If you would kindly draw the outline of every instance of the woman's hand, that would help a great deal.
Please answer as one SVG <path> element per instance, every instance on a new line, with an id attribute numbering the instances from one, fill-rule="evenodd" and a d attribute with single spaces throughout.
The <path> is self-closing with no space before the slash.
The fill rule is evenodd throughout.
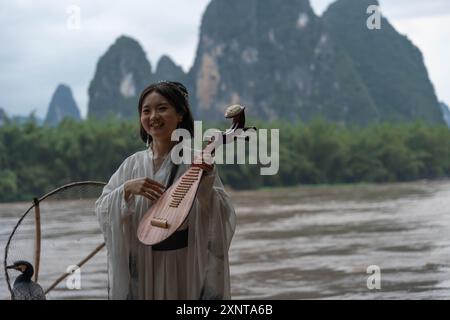
<path id="1" fill-rule="evenodd" d="M 148 178 L 144 177 L 126 181 L 124 185 L 124 190 L 125 192 L 124 197 L 127 201 L 131 195 L 131 194 L 144 196 L 146 198 L 150 200 L 155 201 L 161 196 L 165 189 L 165 186 L 164 186 L 158 182 Z"/>
<path id="2" fill-rule="evenodd" d="M 210 174 L 213 171 L 214 167 L 214 160 L 209 153 L 202 153 L 202 155 L 197 156 L 194 161 L 192 165 L 194 167 L 198 167 L 204 170 L 206 174 Z M 201 164 L 200 162 L 201 160 Z"/>

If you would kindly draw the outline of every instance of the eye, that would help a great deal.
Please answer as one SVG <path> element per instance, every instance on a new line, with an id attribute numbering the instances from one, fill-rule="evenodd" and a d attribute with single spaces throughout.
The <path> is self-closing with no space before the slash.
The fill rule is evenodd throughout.
<path id="1" fill-rule="evenodd" d="M 167 106 L 163 105 L 162 104 L 159 108 L 160 111 L 165 111 L 167 108 Z"/>

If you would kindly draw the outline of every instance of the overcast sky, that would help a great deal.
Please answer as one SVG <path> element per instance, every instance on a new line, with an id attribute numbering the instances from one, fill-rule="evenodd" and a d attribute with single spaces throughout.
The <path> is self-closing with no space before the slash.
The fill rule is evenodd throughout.
<path id="1" fill-rule="evenodd" d="M 121 34 L 129 35 L 139 41 L 145 51 L 154 71 L 158 60 L 162 54 L 168 54 L 187 72 L 192 65 L 197 45 L 201 18 L 209 0 L 148 0 L 144 1 L 132 0 L 122 1 L 88 0 L 2 0 L 0 11 L 0 105 L 10 115 L 26 115 L 35 109 L 37 116 L 44 117 L 52 94 L 59 83 L 64 83 L 70 86 L 83 116 L 87 113 L 87 89 L 90 81 L 93 77 L 98 59 Z M 450 0 L 380 0 L 382 12 L 400 33 L 405 34 L 421 49 L 432 81 L 439 99 L 450 105 L 450 91 L 448 87 L 450 80 L 450 69 L 448 60 L 450 56 Z M 67 11 L 72 4 L 80 8 L 81 25 L 79 29 L 68 28 L 71 13 Z M 310 0 L 315 12 L 320 15 L 333 0 Z"/>

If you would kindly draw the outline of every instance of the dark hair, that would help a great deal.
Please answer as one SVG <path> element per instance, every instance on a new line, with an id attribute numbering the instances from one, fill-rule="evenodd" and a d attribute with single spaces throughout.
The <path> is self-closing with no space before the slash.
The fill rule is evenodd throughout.
<path id="1" fill-rule="evenodd" d="M 192 114 L 189 107 L 188 92 L 185 86 L 179 82 L 167 81 L 159 81 L 161 82 L 154 83 L 145 88 L 141 94 L 138 103 L 139 118 L 141 117 L 143 101 L 147 95 L 155 91 L 163 96 L 175 109 L 177 113 L 183 115 L 182 121 L 178 127 L 188 130 L 192 138 L 194 129 L 194 122 Z M 140 127 L 140 136 L 143 141 L 147 143 L 147 137 L 149 142 L 151 142 L 152 138 L 144 129 L 139 119 Z"/>

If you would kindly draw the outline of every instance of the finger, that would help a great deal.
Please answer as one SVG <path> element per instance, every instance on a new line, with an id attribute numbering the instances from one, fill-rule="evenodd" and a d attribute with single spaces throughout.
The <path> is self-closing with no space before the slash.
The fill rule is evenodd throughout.
<path id="1" fill-rule="evenodd" d="M 149 185 L 145 187 L 145 190 L 150 191 L 151 191 L 158 194 L 159 195 L 163 193 L 164 193 L 165 189 L 163 189 L 158 186 L 153 185 Z"/>
<path id="2" fill-rule="evenodd" d="M 147 184 L 154 185 L 159 187 L 163 189 L 165 189 L 165 186 L 158 182 L 154 180 L 147 178 L 146 181 Z"/>
<path id="3" fill-rule="evenodd" d="M 146 192 L 141 192 L 138 194 L 149 200 L 154 201 L 155 199 L 155 197 L 154 196 L 149 194 Z"/>
<path id="4" fill-rule="evenodd" d="M 144 191 L 144 192 L 141 193 L 142 196 L 152 201 L 154 201 L 158 198 L 154 196 L 154 195 Z"/>
<path id="5" fill-rule="evenodd" d="M 159 200 L 157 199 L 161 198 L 162 194 L 158 194 L 152 193 L 153 194 L 147 193 L 150 195 L 151 195 L 154 201 Z"/>
<path id="6" fill-rule="evenodd" d="M 203 156 L 201 155 L 197 155 L 199 156 L 194 157 L 193 163 L 194 165 L 198 165 L 202 163 L 203 163 Z"/>
<path id="7" fill-rule="evenodd" d="M 151 196 L 153 198 L 150 200 L 154 200 L 154 198 L 159 197 L 161 193 L 161 191 L 155 186 L 148 187 L 142 186 L 140 189 L 138 194 L 139 194 L 145 197 Z M 156 190 L 153 190 L 154 189 Z"/>
<path id="8" fill-rule="evenodd" d="M 164 190 L 162 190 L 158 187 L 154 186 L 148 186 L 146 187 L 145 188 L 145 192 L 147 192 L 159 197 L 160 196 L 164 193 Z"/>
<path id="9" fill-rule="evenodd" d="M 159 189 L 154 189 L 148 188 L 144 190 L 146 191 L 144 192 L 146 192 L 154 196 L 155 197 L 159 197 L 163 194 L 162 193 Z"/>
<path id="10" fill-rule="evenodd" d="M 160 197 L 160 196 L 148 193 L 152 200 L 153 201 L 155 201 L 159 199 Z"/>
<path id="11" fill-rule="evenodd" d="M 207 163 L 211 164 L 213 161 L 214 157 L 212 157 L 212 155 L 208 153 L 203 153 L 203 154 L 198 156 L 194 158 L 194 164 L 198 164 L 207 162 Z"/>
<path id="12" fill-rule="evenodd" d="M 209 154 L 205 154 L 203 158 L 203 163 L 205 163 L 209 165 L 213 164 L 214 160 L 214 158 Z"/>
<path id="13" fill-rule="evenodd" d="M 156 192 L 160 194 L 164 192 L 165 191 L 165 187 L 161 187 L 160 185 L 156 185 L 149 183 L 145 183 L 143 187 L 144 190 L 151 190 Z"/>
<path id="14" fill-rule="evenodd" d="M 215 164 L 211 163 L 209 163 L 205 161 L 200 164 L 198 165 L 205 167 L 205 166 L 210 167 L 211 167 Z"/>
<path id="15" fill-rule="evenodd" d="M 195 165 L 205 171 L 210 172 L 213 170 L 213 166 L 211 165 L 205 164 L 201 164 L 199 165 Z"/>

